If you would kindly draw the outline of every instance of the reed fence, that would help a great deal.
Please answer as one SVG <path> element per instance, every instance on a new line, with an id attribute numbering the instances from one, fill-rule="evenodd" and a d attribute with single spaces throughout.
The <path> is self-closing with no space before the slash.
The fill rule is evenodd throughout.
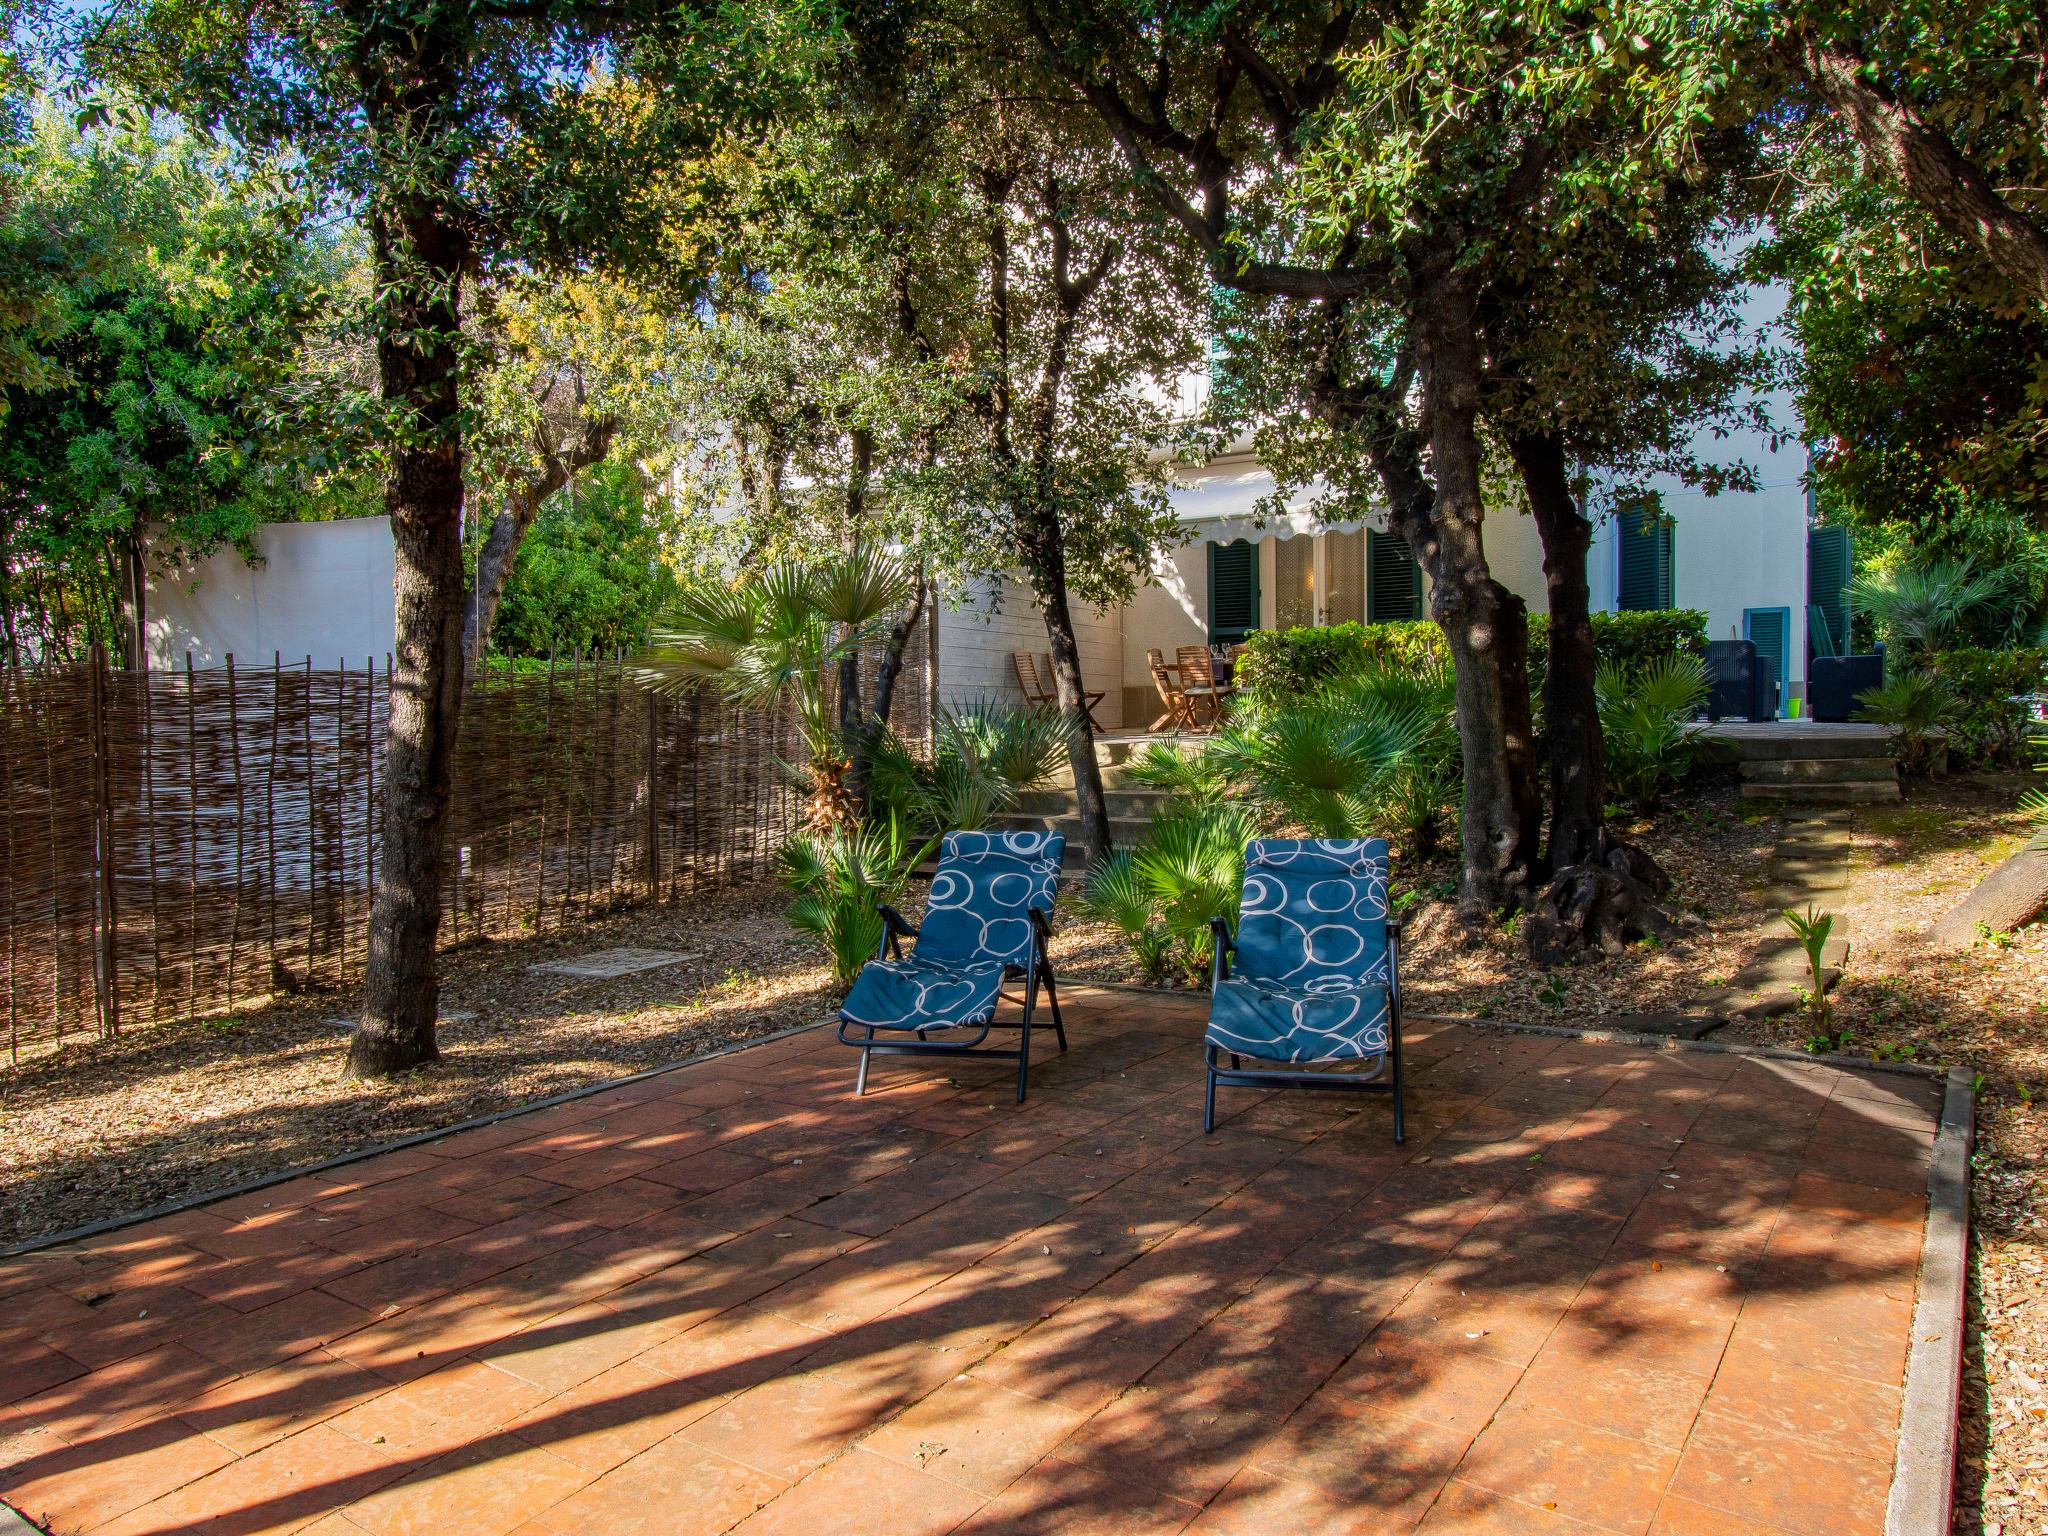
<path id="1" fill-rule="evenodd" d="M 85 665 L 0 670 L 0 951 L 5 951 L 4 1024 L 10 1060 L 29 1047 L 252 1005 L 282 990 L 351 983 L 362 975 L 381 831 L 389 661 L 321 671 L 307 663 L 140 672 L 110 670 L 99 652 Z M 670 900 L 762 877 L 794 820 L 794 796 L 781 765 L 800 752 L 788 713 L 739 709 L 703 690 L 662 697 L 635 686 L 617 659 L 580 658 L 539 667 L 486 666 L 470 680 L 459 733 L 445 863 L 443 942 L 526 934 L 650 900 Z M 914 738 L 929 730 L 923 632 L 907 660 L 892 723 Z"/>

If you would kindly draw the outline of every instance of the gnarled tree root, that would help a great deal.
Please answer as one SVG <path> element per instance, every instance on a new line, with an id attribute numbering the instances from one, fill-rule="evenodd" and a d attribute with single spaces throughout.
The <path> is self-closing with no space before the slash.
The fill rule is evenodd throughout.
<path id="1" fill-rule="evenodd" d="M 2048 909 L 2048 838 L 2035 838 L 1986 875 L 1961 902 L 1935 924 L 1930 934 L 1935 943 L 1952 948 L 1967 948 L 1985 934 L 2013 932 Z"/>
<path id="2" fill-rule="evenodd" d="M 1524 919 L 1523 932 L 1532 958 L 1541 965 L 1567 963 L 1596 950 L 1609 955 L 1620 953 L 1629 943 L 1668 933 L 1676 921 L 1658 902 L 1671 888 L 1671 879 L 1649 854 L 1628 844 L 1610 844 L 1602 857 L 1559 869 Z"/>

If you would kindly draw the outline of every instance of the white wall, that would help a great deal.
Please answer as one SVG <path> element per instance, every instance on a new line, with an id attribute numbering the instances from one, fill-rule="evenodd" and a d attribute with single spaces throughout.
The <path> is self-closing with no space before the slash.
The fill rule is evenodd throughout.
<path id="1" fill-rule="evenodd" d="M 1042 659 L 1049 648 L 1043 619 L 1029 587 L 1009 578 L 997 583 L 985 582 L 942 597 L 937 620 L 938 700 L 943 707 L 958 707 L 983 699 L 1021 700 L 1011 654 L 1022 649 Z M 1106 695 L 1094 713 L 1105 729 L 1122 724 L 1122 615 L 1116 610 L 1101 615 L 1078 603 L 1072 612 L 1086 689 Z"/>
<path id="2" fill-rule="evenodd" d="M 1806 450 L 1800 437 L 1803 427 L 1789 392 L 1774 391 L 1761 398 L 1772 427 L 1790 436 L 1776 447 L 1764 433 L 1744 430 L 1717 440 L 1703 433 L 1693 444 L 1701 459 L 1722 464 L 1745 463 L 1758 471 L 1758 490 L 1709 497 L 1667 475 L 1650 481 L 1674 521 L 1674 600 L 1678 606 L 1707 612 L 1710 639 L 1742 638 L 1745 608 L 1784 608 L 1790 610 L 1790 679 L 1795 693 L 1803 693 L 1807 650 L 1807 547 Z M 1620 524 L 1609 514 L 1598 518 L 1588 569 L 1592 607 L 1612 610 L 1617 604 Z M 1781 323 L 1787 298 L 1782 287 L 1752 287 L 1741 309 L 1752 337 Z M 1597 516 L 1602 500 L 1597 490 L 1592 503 Z"/>
<path id="3" fill-rule="evenodd" d="M 274 653 L 287 661 L 311 659 L 316 668 L 360 667 L 372 657 L 382 664 L 395 641 L 394 556 L 388 518 L 377 516 L 329 522 L 267 524 L 254 534 L 260 563 L 252 568 L 233 547 L 149 583 L 145 597 L 146 643 L 152 668 L 182 668 L 188 651 L 195 666 L 221 666 L 230 653 L 243 662 L 268 664 Z"/>

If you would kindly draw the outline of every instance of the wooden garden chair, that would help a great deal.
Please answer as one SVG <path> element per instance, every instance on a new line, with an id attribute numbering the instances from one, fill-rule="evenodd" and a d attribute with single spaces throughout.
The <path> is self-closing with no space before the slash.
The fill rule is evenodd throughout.
<path id="1" fill-rule="evenodd" d="M 1027 651 L 1016 651 L 1012 653 L 1013 666 L 1019 685 L 1028 703 L 1036 707 L 1058 707 L 1057 691 L 1052 681 L 1053 669 L 1048 655 L 1042 673 L 1036 656 Z M 1093 711 L 1106 695 L 1102 692 L 1084 692 L 1084 706 L 1091 728 L 1099 733 L 1103 728 Z"/>
<path id="2" fill-rule="evenodd" d="M 1216 682 L 1214 658 L 1205 645 L 1184 645 L 1177 648 L 1177 664 L 1181 677 L 1181 691 L 1187 703 L 1190 723 L 1196 729 L 1212 731 L 1221 723 L 1223 703 L 1229 690 Z"/>
<path id="3" fill-rule="evenodd" d="M 1148 726 L 1150 731 L 1196 729 L 1187 698 L 1176 675 L 1176 669 L 1168 666 L 1160 648 L 1150 648 L 1147 653 L 1150 670 L 1165 711 Z"/>

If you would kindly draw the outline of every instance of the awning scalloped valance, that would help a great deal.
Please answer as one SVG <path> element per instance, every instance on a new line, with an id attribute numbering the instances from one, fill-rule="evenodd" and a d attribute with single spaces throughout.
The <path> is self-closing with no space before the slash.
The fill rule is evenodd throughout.
<path id="1" fill-rule="evenodd" d="M 1318 488 L 1311 485 L 1293 493 L 1284 509 L 1260 521 L 1258 510 L 1278 489 L 1274 476 L 1260 464 L 1240 460 L 1219 462 L 1201 468 L 1179 470 L 1169 488 L 1169 497 L 1177 516 L 1194 526 L 1198 538 L 1224 544 L 1244 539 L 1252 542 L 1334 532 L 1347 533 L 1385 525 L 1381 517 L 1335 521 L 1318 518 L 1311 509 L 1318 498 Z"/>

